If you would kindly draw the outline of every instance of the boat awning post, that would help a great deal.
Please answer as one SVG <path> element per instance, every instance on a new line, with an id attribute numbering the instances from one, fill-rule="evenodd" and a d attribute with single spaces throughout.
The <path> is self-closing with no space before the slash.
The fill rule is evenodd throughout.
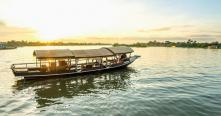
<path id="1" fill-rule="evenodd" d="M 106 58 L 106 62 L 105 66 L 107 66 L 108 60 L 107 56 Z"/>
<path id="2" fill-rule="evenodd" d="M 75 69 L 77 72 L 78 60 L 79 59 L 75 59 L 75 63 L 76 67 L 75 65 Z"/>
<path id="3" fill-rule="evenodd" d="M 57 71 L 57 67 L 56 64 L 57 64 L 56 61 L 56 57 L 55 59 L 55 71 Z"/>
<path id="4" fill-rule="evenodd" d="M 40 63 L 40 69 L 41 67 L 41 59 L 39 59 Z"/>
<path id="5" fill-rule="evenodd" d="M 86 62 L 87 65 L 89 61 L 89 60 L 87 57 Z"/>
<path id="6" fill-rule="evenodd" d="M 37 57 L 36 59 L 36 68 L 37 66 Z"/>
<path id="7" fill-rule="evenodd" d="M 103 57 L 99 58 L 101 59 L 100 68 L 102 66 L 103 62 Z"/>
<path id="8" fill-rule="evenodd" d="M 69 64 L 71 67 L 71 59 L 69 59 Z"/>

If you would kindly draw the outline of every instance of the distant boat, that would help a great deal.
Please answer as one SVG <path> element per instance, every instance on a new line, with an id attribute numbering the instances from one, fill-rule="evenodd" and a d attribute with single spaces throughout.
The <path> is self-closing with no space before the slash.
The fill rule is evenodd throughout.
<path id="1" fill-rule="evenodd" d="M 207 47 L 209 48 L 207 49 L 218 49 L 218 45 L 211 45 Z"/>
<path id="2" fill-rule="evenodd" d="M 18 48 L 13 46 L 8 46 L 4 44 L 0 43 L 0 50 L 15 49 Z"/>
<path id="3" fill-rule="evenodd" d="M 94 72 L 111 70 L 116 69 L 123 68 L 127 66 L 133 62 L 138 58 L 141 56 L 135 55 L 131 56 L 134 51 L 130 48 L 125 46 L 120 46 L 118 47 L 113 47 L 96 49 L 80 50 L 71 50 L 67 49 L 57 50 L 36 50 L 32 53 L 36 58 L 36 62 L 34 63 L 28 63 L 12 64 L 11 68 L 15 76 L 18 76 L 26 78 L 50 77 L 54 76 L 73 75 L 90 73 Z"/>
<path id="4" fill-rule="evenodd" d="M 16 49 L 18 47 L 3 47 L 5 48 L 0 48 L 0 50 L 4 50 L 11 49 Z"/>

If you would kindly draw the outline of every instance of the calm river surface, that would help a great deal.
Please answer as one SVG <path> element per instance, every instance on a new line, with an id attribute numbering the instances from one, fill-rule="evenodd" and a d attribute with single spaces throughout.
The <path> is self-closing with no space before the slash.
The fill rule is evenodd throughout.
<path id="1" fill-rule="evenodd" d="M 55 78 L 53 79 L 28 81 L 14 77 L 10 69 L 10 65 L 13 63 L 29 62 L 34 61 L 32 54 L 33 50 L 38 49 L 62 49 L 66 48 L 73 49 L 82 49 L 99 48 L 103 46 L 78 46 L 72 47 L 67 46 L 63 47 L 24 47 L 13 50 L 0 50 L 0 115 L 5 115 L 9 114 L 14 115 L 106 115 L 153 116 L 163 116 L 167 115 L 174 116 L 221 116 L 221 50 L 211 49 L 197 49 L 175 48 L 162 48 L 158 47 L 140 48 L 132 48 L 135 50 L 135 54 L 141 55 L 141 58 L 136 61 L 127 68 L 120 70 L 108 72 L 68 78 Z"/>

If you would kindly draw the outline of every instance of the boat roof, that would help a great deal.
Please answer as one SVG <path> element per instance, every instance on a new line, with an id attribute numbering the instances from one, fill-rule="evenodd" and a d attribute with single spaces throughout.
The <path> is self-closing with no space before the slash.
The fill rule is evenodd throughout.
<path id="1" fill-rule="evenodd" d="M 132 48 L 125 46 L 120 46 L 116 47 L 109 47 L 105 48 L 107 49 L 113 53 L 116 54 L 130 53 L 134 52 Z"/>
<path id="2" fill-rule="evenodd" d="M 74 57 L 74 56 L 71 51 L 72 50 L 66 49 L 61 49 L 57 50 L 35 50 L 33 54 L 35 57 L 36 55 L 36 58 L 40 59 L 55 58 L 69 58 Z"/>
<path id="3" fill-rule="evenodd" d="M 118 47 L 108 47 L 97 49 L 78 50 L 61 49 L 57 50 L 35 50 L 33 54 L 37 59 L 41 59 L 58 58 L 87 58 L 102 57 L 113 56 L 117 54 L 130 53 L 134 52 L 132 51 L 134 50 L 130 48 L 125 46 L 120 46 Z"/>
<path id="4" fill-rule="evenodd" d="M 98 57 L 109 56 L 113 56 L 114 54 L 110 51 L 109 50 L 104 48 L 99 48 L 101 49 L 94 49 L 80 50 L 72 50 L 73 55 L 77 58 L 87 58 Z"/>

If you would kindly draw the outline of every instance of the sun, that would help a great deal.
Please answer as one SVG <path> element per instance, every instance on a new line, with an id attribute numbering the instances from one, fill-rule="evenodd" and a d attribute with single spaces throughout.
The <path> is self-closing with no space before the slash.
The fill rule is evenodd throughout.
<path id="1" fill-rule="evenodd" d="M 57 35 L 55 30 L 54 32 L 52 28 L 51 31 L 44 30 L 44 28 L 41 29 L 40 28 L 37 34 L 38 37 L 40 41 L 47 42 L 49 42 L 57 40 L 62 36 L 59 36 L 58 33 Z"/>

